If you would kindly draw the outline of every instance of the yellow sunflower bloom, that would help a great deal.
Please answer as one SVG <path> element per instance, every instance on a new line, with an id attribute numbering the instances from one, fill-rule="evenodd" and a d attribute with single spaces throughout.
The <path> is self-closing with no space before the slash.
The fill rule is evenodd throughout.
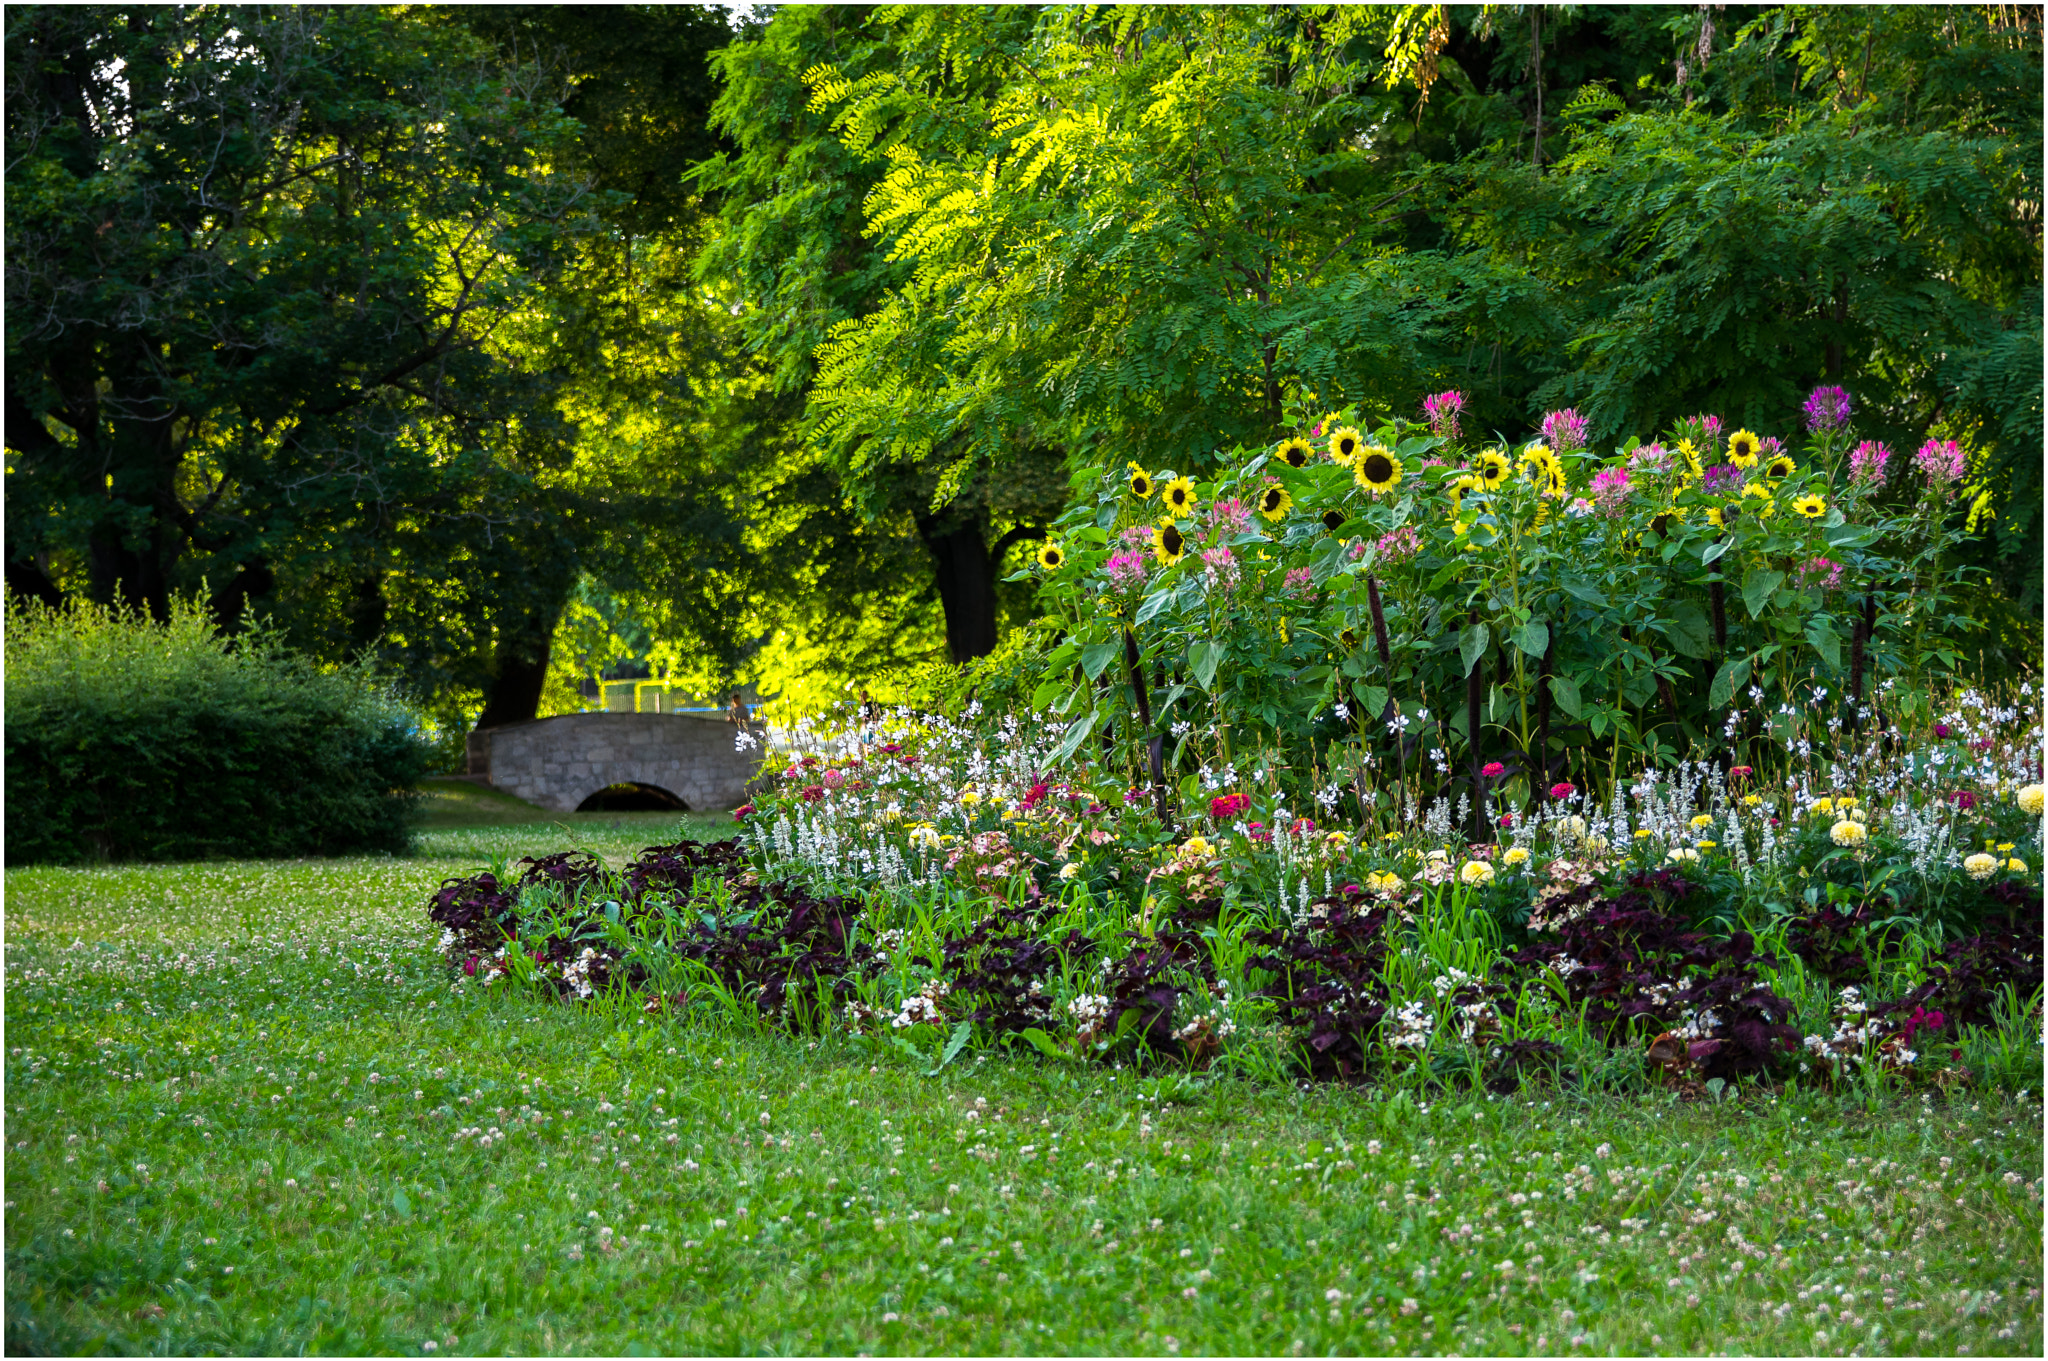
<path id="1" fill-rule="evenodd" d="M 1361 449 L 1354 463 L 1354 478 L 1358 485 L 1376 495 L 1391 489 L 1398 483 L 1403 471 L 1402 464 L 1390 451 L 1378 446 L 1368 445 Z"/>
<path id="2" fill-rule="evenodd" d="M 1809 494 L 1795 500 L 1792 504 L 1792 509 L 1801 516 L 1810 519 L 1818 519 L 1826 513 L 1827 505 L 1824 499 L 1817 494 Z"/>
<path id="3" fill-rule="evenodd" d="M 1153 545 L 1155 557 L 1162 563 L 1170 565 L 1179 561 L 1186 551 L 1185 539 L 1178 529 L 1169 521 L 1156 526 L 1153 532 Z"/>
<path id="4" fill-rule="evenodd" d="M 1332 460 L 1344 466 L 1350 466 L 1365 446 L 1365 442 L 1357 429 L 1347 426 L 1337 430 L 1330 436 L 1329 453 Z"/>
<path id="5" fill-rule="evenodd" d="M 1135 463 L 1128 463 L 1127 468 L 1130 474 L 1129 485 L 1131 492 L 1140 499 L 1149 499 L 1155 489 L 1153 480 L 1147 471 Z"/>
<path id="6" fill-rule="evenodd" d="M 1479 454 L 1474 462 L 1473 471 L 1485 489 L 1491 491 L 1502 485 L 1511 473 L 1511 466 L 1506 456 L 1499 449 L 1486 449 Z"/>
<path id="7" fill-rule="evenodd" d="M 1649 527 L 1651 532 L 1661 537 L 1668 537 L 1677 531 L 1684 518 L 1684 508 L 1673 505 L 1653 518 Z"/>
<path id="8" fill-rule="evenodd" d="M 1192 481 L 1183 475 L 1166 484 L 1161 493 L 1163 502 L 1178 517 L 1192 514 L 1197 504 Z"/>
<path id="9" fill-rule="evenodd" d="M 1291 495 L 1284 487 L 1275 484 L 1265 487 L 1260 496 L 1258 508 L 1261 515 L 1270 521 L 1277 521 L 1285 517 L 1292 504 Z"/>
<path id="10" fill-rule="evenodd" d="M 1702 472 L 1699 452 L 1689 439 L 1681 439 L 1676 447 L 1688 471 L 1688 481 L 1700 477 Z"/>
<path id="11" fill-rule="evenodd" d="M 1040 566 L 1048 571 L 1055 571 L 1064 566 L 1066 559 L 1063 549 L 1057 544 L 1048 542 L 1042 546 L 1037 556 L 1037 560 Z"/>
<path id="12" fill-rule="evenodd" d="M 1313 454 L 1313 447 L 1306 439 L 1295 437 L 1282 442 L 1277 451 L 1277 457 L 1289 467 L 1297 469 L 1303 468 L 1311 461 Z"/>
<path id="13" fill-rule="evenodd" d="M 1323 513 L 1319 518 L 1328 532 L 1334 534 L 1350 517 L 1342 510 L 1333 509 Z"/>
<path id="14" fill-rule="evenodd" d="M 1728 461 L 1736 467 L 1747 468 L 1755 466 L 1762 448 L 1760 438 L 1745 428 L 1734 432 L 1729 438 L 1728 451 Z"/>
<path id="15" fill-rule="evenodd" d="M 1781 454 L 1774 457 L 1764 468 L 1763 476 L 1773 482 L 1780 482 L 1796 473 L 1798 464 L 1788 455 Z"/>

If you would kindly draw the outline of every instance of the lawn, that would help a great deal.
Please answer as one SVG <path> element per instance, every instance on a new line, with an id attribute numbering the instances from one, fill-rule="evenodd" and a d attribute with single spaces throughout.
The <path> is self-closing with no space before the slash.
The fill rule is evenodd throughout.
<path id="1" fill-rule="evenodd" d="M 963 1054 L 934 1074 L 896 1048 L 677 1026 L 627 1005 L 570 1005 L 450 983 L 421 908 L 430 887 L 489 858 L 584 844 L 616 860 L 674 831 L 671 815 L 599 814 L 520 822 L 512 809 L 490 826 L 432 826 L 419 858 L 7 871 L 6 1303 L 9 1351 L 515 1353 L 768 1352 L 2041 1354 L 2041 1118 L 2038 1091 L 1866 1100 L 1792 1087 L 1688 1104 L 1654 1088 L 1611 1096 L 1532 1088 L 1510 1098 L 1289 1086 Z"/>

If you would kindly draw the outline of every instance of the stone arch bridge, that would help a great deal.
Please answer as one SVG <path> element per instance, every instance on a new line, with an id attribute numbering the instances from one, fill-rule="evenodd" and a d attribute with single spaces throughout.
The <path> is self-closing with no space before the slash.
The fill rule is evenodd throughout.
<path id="1" fill-rule="evenodd" d="M 605 790 L 628 785 L 672 797 L 690 811 L 723 811 L 747 801 L 749 780 L 759 764 L 759 753 L 735 751 L 735 731 L 724 719 L 682 714 L 593 712 L 556 716 L 484 729 L 468 735 L 467 774 L 551 811 L 575 811 Z"/>

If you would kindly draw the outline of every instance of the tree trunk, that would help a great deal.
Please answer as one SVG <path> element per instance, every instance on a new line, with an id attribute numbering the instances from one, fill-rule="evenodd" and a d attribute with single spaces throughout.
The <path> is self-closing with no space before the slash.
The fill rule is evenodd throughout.
<path id="1" fill-rule="evenodd" d="M 984 520 L 979 516 L 959 518 L 918 516 L 915 520 L 920 537 L 930 553 L 945 620 L 948 650 L 954 663 L 961 664 L 993 652 L 996 642 L 994 578 L 995 562 L 986 540 Z"/>
<path id="2" fill-rule="evenodd" d="M 500 638 L 496 651 L 496 666 L 485 706 L 475 725 L 478 730 L 535 719 L 542 694 L 551 656 L 552 637 L 567 595 L 558 592 L 547 605 L 525 609 L 514 616 Z"/>

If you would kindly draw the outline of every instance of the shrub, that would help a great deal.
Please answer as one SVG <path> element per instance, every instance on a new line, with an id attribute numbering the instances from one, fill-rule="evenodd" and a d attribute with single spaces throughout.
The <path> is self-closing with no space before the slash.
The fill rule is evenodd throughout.
<path id="1" fill-rule="evenodd" d="M 274 856 L 407 851 L 412 786 L 425 769 L 428 754 L 405 710 L 365 667 L 323 670 L 257 631 L 232 641 L 217 635 L 197 601 L 183 601 L 164 624 L 86 603 L 55 611 L 36 605 L 10 605 L 6 640 L 5 781 L 9 862 Z"/>

